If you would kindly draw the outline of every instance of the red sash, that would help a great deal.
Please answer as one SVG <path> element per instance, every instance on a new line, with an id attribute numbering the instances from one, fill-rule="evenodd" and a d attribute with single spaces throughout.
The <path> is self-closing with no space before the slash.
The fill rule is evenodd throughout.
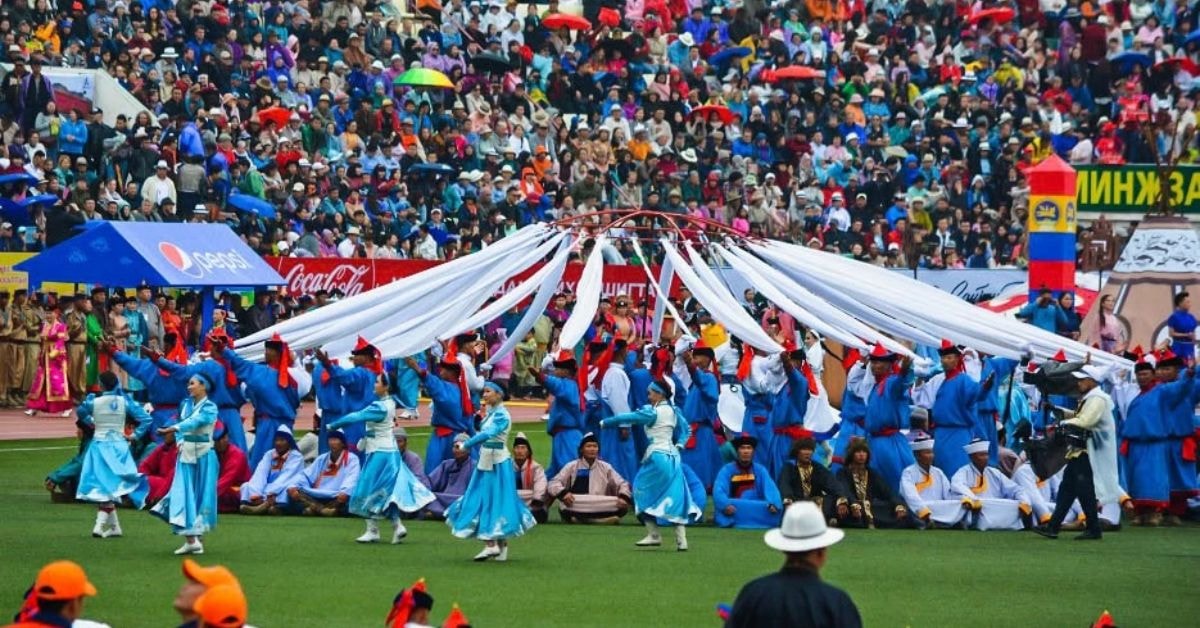
<path id="1" fill-rule="evenodd" d="M 1197 437 L 1193 435 L 1183 438 L 1182 444 L 1182 457 L 1185 461 L 1194 463 L 1197 459 Z"/>
<path id="2" fill-rule="evenodd" d="M 898 429 L 889 427 L 876 432 L 871 433 L 870 436 L 875 437 L 886 437 L 900 433 Z"/>
<path id="3" fill-rule="evenodd" d="M 690 450 L 696 448 L 696 432 L 701 423 L 693 422 L 689 424 L 690 428 L 690 432 L 689 437 L 685 444 L 685 449 Z"/>
<path id="4" fill-rule="evenodd" d="M 758 425 L 762 425 L 767 423 L 767 416 L 762 416 L 756 415 L 752 417 L 752 422 Z"/>
<path id="5" fill-rule="evenodd" d="M 815 435 L 812 431 L 805 429 L 802 425 L 794 424 L 781 428 L 774 428 L 773 433 L 777 435 L 786 435 L 794 440 L 798 440 L 802 438 L 811 438 Z"/>
<path id="6" fill-rule="evenodd" d="M 434 428 L 435 434 L 439 437 L 446 437 L 454 434 L 454 430 L 446 427 L 437 426 Z"/>

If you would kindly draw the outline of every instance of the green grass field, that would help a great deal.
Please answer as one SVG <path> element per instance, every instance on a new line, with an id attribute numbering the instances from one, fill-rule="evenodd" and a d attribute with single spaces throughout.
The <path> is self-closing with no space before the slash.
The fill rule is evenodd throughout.
<path id="1" fill-rule="evenodd" d="M 480 545 L 451 537 L 444 523 L 411 522 L 405 544 L 360 546 L 352 541 L 363 529 L 359 519 L 256 518 L 229 515 L 207 539 L 202 564 L 222 563 L 238 573 L 250 601 L 250 622 L 263 628 L 290 626 L 360 627 L 381 625 L 397 590 L 424 576 L 435 601 L 437 625 L 457 600 L 475 626 L 716 626 L 715 604 L 732 601 L 743 582 L 779 568 L 782 556 L 763 546 L 761 533 L 699 527 L 689 530 L 690 552 L 636 549 L 633 544 L 643 533 L 630 516 L 618 527 L 540 526 L 512 543 L 509 564 L 470 562 Z M 1068 534 L 1054 543 L 1026 533 L 852 531 L 833 550 L 824 577 L 852 594 L 868 626 L 1000 626 L 1061 627 L 1088 626 L 1102 610 L 1110 610 L 1122 628 L 1194 625 L 1200 605 L 1196 592 L 1200 579 L 1200 532 L 1196 529 L 1126 529 L 1098 543 L 1074 543 Z M 87 505 L 52 505 L 41 485 L 45 474 L 72 454 L 67 440 L 0 442 L 0 620 L 11 615 L 42 563 L 68 557 L 84 565 L 101 594 L 88 603 L 86 616 L 118 627 L 171 626 L 177 623 L 170 604 L 181 580 L 179 559 L 171 554 L 180 542 L 161 521 L 145 513 L 121 510 L 124 539 L 92 539 L 93 509 Z M 530 430 L 536 452 L 549 452 L 545 435 Z M 422 430 L 412 430 L 416 452 L 425 449 Z"/>

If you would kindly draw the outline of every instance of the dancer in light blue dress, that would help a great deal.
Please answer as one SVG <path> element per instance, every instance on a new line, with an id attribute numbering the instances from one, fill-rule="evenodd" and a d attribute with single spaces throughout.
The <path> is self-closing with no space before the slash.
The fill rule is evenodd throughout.
<path id="1" fill-rule="evenodd" d="M 679 452 L 690 437 L 690 428 L 678 408 L 671 404 L 672 385 L 662 380 L 650 384 L 648 394 L 651 404 L 636 411 L 603 419 L 602 426 L 625 423 L 643 425 L 650 442 L 633 485 L 634 501 L 637 514 L 647 528 L 647 536 L 637 542 L 638 547 L 660 546 L 662 542 L 658 526 L 658 519 L 674 525 L 677 551 L 687 551 L 686 525 L 698 522 L 703 514 L 703 505 L 697 503 L 690 491 Z"/>
<path id="2" fill-rule="evenodd" d="M 218 413 L 217 405 L 207 398 L 214 384 L 205 374 L 192 375 L 187 384 L 188 397 L 180 404 L 180 422 L 157 430 L 161 434 L 176 432 L 178 455 L 174 477 L 167 495 L 154 506 L 151 512 L 167 521 L 175 534 L 185 536 L 185 543 L 175 551 L 175 555 L 203 553 L 202 536 L 216 525 L 218 508 L 217 501 L 217 482 L 220 464 L 213 448 L 213 433 Z"/>
<path id="3" fill-rule="evenodd" d="M 96 538 L 120 537 L 122 533 L 114 507 L 127 496 L 136 509 L 144 508 L 149 489 L 147 478 L 138 472 L 137 463 L 130 450 L 129 443 L 145 436 L 152 426 L 151 416 L 120 388 L 117 376 L 109 370 L 99 375 L 99 381 L 105 392 L 99 395 L 89 395 L 77 409 L 78 420 L 94 426 L 94 435 L 83 455 L 80 477 L 76 495 L 76 499 L 100 504 L 92 534 Z M 139 424 L 132 435 L 126 436 L 124 429 L 127 419 L 132 419 Z"/>
<path id="4" fill-rule="evenodd" d="M 366 532 L 355 540 L 361 543 L 373 543 L 379 541 L 379 519 L 390 519 L 394 527 L 392 543 L 397 545 L 408 533 L 400 518 L 401 512 L 416 513 L 435 500 L 435 495 L 415 477 L 401 458 L 394 435 L 396 404 L 389 391 L 389 376 L 385 373 L 376 374 L 374 390 L 377 399 L 365 408 L 338 418 L 326 426 L 330 431 L 358 423 L 365 423 L 364 449 L 366 456 L 349 503 L 349 512 L 366 519 Z"/>
<path id="5" fill-rule="evenodd" d="M 480 444 L 478 462 L 463 496 L 446 510 L 446 521 L 455 536 L 461 538 L 476 538 L 485 541 L 485 548 L 473 558 L 477 561 L 492 559 L 502 562 L 507 560 L 508 538 L 522 535 L 536 524 L 534 517 L 517 492 L 514 468 L 507 445 L 508 436 L 512 422 L 510 413 L 503 403 L 504 393 L 500 385 L 490 381 L 485 383 L 482 399 L 488 411 L 478 432 L 464 442 L 455 443 L 455 448 L 469 449 Z"/>

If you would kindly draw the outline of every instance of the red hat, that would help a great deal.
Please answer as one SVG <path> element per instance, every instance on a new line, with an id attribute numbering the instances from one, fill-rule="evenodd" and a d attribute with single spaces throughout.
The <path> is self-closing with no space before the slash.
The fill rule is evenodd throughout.
<path id="1" fill-rule="evenodd" d="M 1050 359 L 1056 362 L 1064 363 L 1068 361 L 1068 359 L 1063 349 L 1059 349 Z"/>
<path id="2" fill-rule="evenodd" d="M 468 619 L 463 613 L 457 603 L 454 603 L 451 611 L 442 624 L 442 628 L 463 628 L 471 625 Z"/>
<path id="3" fill-rule="evenodd" d="M 955 345 L 948 340 L 943 338 L 941 341 L 938 351 L 939 355 L 962 355 L 962 350 L 960 346 Z"/>
<path id="4" fill-rule="evenodd" d="M 277 381 L 280 388 L 286 388 L 290 386 L 294 383 L 290 375 L 289 370 L 291 363 L 291 354 L 287 343 L 283 341 L 278 332 L 273 334 L 272 338 L 265 343 L 267 347 L 275 346 L 280 351 L 280 357 L 278 367 L 278 377 Z"/>
<path id="5" fill-rule="evenodd" d="M 877 361 L 893 361 L 897 358 L 896 354 L 888 350 L 877 340 L 869 355 L 870 360 Z"/>
<path id="6" fill-rule="evenodd" d="M 1165 348 L 1155 352 L 1156 362 L 1157 366 L 1182 366 L 1185 362 L 1169 348 Z"/>
<path id="7" fill-rule="evenodd" d="M 411 613 L 416 607 L 431 609 L 434 600 L 426 591 L 425 578 L 420 578 L 414 585 L 402 591 L 396 598 L 386 620 L 387 627 L 400 628 L 407 624 Z"/>
<path id="8" fill-rule="evenodd" d="M 553 362 L 554 367 L 562 368 L 577 369 L 577 364 L 574 352 L 564 349 L 559 351 Z"/>
<path id="9" fill-rule="evenodd" d="M 367 366 L 368 369 L 377 374 L 382 373 L 382 362 L 380 358 L 380 351 L 374 346 L 361 336 L 358 335 L 356 345 L 352 351 L 352 355 L 360 355 L 368 357 L 372 360 Z"/>

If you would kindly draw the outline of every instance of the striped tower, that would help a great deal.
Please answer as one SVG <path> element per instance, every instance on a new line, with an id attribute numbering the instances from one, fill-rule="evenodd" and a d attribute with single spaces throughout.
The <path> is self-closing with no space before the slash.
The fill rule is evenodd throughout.
<path id="1" fill-rule="evenodd" d="M 1037 292 L 1044 287 L 1054 292 L 1056 298 L 1064 292 L 1074 292 L 1076 259 L 1076 171 L 1066 162 L 1054 154 L 1025 172 L 1030 186 L 1028 229 L 1028 284 L 1031 301 L 1037 298 Z"/>

